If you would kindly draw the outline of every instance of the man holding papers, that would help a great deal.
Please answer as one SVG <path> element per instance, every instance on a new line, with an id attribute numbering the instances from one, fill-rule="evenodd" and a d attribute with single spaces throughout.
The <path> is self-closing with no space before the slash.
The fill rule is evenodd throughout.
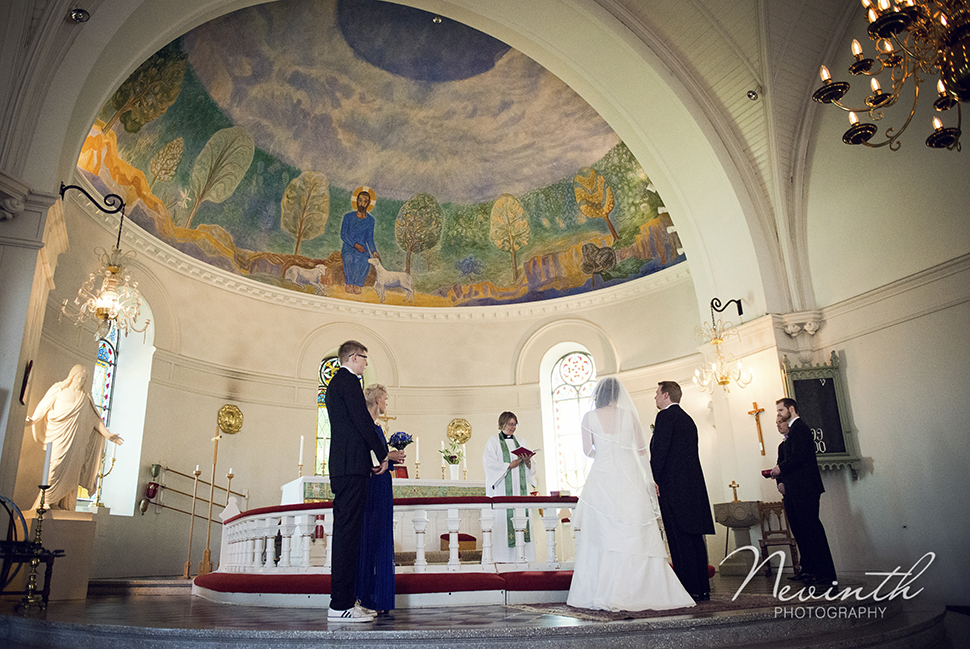
<path id="1" fill-rule="evenodd" d="M 536 485 L 535 471 L 532 461 L 533 454 L 515 435 L 517 419 L 513 412 L 503 412 L 500 416 L 498 422 L 500 432 L 486 442 L 483 458 L 486 481 L 486 493 L 489 497 L 502 496 L 528 496 Z M 493 561 L 498 563 L 515 561 L 515 537 L 512 519 L 514 509 L 508 509 L 503 517 L 501 510 L 496 511 L 496 520 L 493 530 L 492 549 Z M 525 543 L 526 560 L 535 561 L 535 549 L 531 539 L 531 530 L 527 525 Z"/>

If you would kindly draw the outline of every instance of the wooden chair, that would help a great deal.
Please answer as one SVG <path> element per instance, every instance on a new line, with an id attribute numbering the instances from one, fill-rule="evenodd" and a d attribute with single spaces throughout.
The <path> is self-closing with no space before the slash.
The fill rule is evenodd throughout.
<path id="1" fill-rule="evenodd" d="M 798 574 L 800 567 L 796 542 L 791 532 L 784 510 L 783 502 L 758 502 L 761 533 L 760 545 L 763 556 L 767 555 L 769 546 L 788 546 L 792 561 L 794 573 Z M 769 561 L 766 565 L 766 576 L 771 576 L 771 565 Z"/>

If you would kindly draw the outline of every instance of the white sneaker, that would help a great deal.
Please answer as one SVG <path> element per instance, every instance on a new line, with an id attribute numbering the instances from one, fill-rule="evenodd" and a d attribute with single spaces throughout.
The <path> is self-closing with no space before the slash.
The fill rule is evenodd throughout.
<path id="1" fill-rule="evenodd" d="M 370 622 L 374 620 L 374 615 L 368 614 L 359 606 L 355 606 L 345 610 L 336 610 L 332 608 L 328 608 L 328 622 L 345 622 L 349 623 L 366 622 Z"/>

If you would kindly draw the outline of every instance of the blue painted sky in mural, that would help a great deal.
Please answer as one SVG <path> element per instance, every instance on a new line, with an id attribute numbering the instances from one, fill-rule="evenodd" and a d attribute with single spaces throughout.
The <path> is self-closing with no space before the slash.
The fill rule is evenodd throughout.
<path id="1" fill-rule="evenodd" d="M 567 85 L 517 50 L 489 49 L 487 58 L 495 64 L 469 78 L 442 82 L 417 80 L 373 66 L 348 45 L 338 19 L 337 1 L 284 0 L 239 11 L 201 26 L 185 36 L 184 45 L 195 73 L 231 121 L 251 132 L 258 146 L 297 168 L 325 173 L 332 185 L 351 189 L 362 184 L 374 184 L 379 195 L 405 200 L 418 193 L 431 193 L 441 202 L 489 202 L 504 193 L 519 194 L 572 175 L 577 169 L 595 162 L 620 141 L 603 119 Z M 401 51 L 402 43 L 382 40 L 361 26 L 367 21 L 349 24 L 370 45 L 357 48 L 371 59 Z M 458 65 L 459 77 L 487 66 L 438 51 Z M 415 20 L 416 10 L 410 10 L 401 20 Z M 439 48 L 455 41 L 444 37 L 438 43 Z"/>
<path id="2" fill-rule="evenodd" d="M 511 49 L 508 45 L 461 23 L 414 8 L 373 0 L 340 0 L 338 7 L 338 23 L 347 43 L 360 58 L 384 70 L 416 81 L 443 82 L 470 78 L 488 71 Z"/>

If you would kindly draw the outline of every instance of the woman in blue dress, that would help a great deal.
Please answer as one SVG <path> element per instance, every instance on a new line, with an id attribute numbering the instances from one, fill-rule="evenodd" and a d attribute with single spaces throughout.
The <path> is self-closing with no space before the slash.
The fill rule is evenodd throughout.
<path id="1" fill-rule="evenodd" d="M 388 452 L 389 468 L 383 474 L 371 476 L 368 482 L 368 491 L 361 533 L 360 550 L 356 580 L 357 597 L 361 606 L 383 614 L 394 608 L 395 592 L 395 575 L 393 521 L 392 466 L 405 460 L 405 451 L 392 449 Z M 382 384 L 372 384 L 365 389 L 365 398 L 369 411 L 374 419 L 378 435 L 384 440 L 384 431 L 377 422 L 377 417 L 386 411 L 387 390 Z"/>
<path id="2" fill-rule="evenodd" d="M 345 282 L 345 290 L 349 293 L 359 294 L 371 268 L 367 260 L 373 256 L 379 259 L 374 240 L 375 219 L 368 214 L 376 203 L 376 194 L 373 189 L 365 186 L 356 189 L 352 196 L 352 204 L 356 206 L 356 211 L 349 212 L 344 215 L 341 226 L 342 247 L 341 252 Z"/>

